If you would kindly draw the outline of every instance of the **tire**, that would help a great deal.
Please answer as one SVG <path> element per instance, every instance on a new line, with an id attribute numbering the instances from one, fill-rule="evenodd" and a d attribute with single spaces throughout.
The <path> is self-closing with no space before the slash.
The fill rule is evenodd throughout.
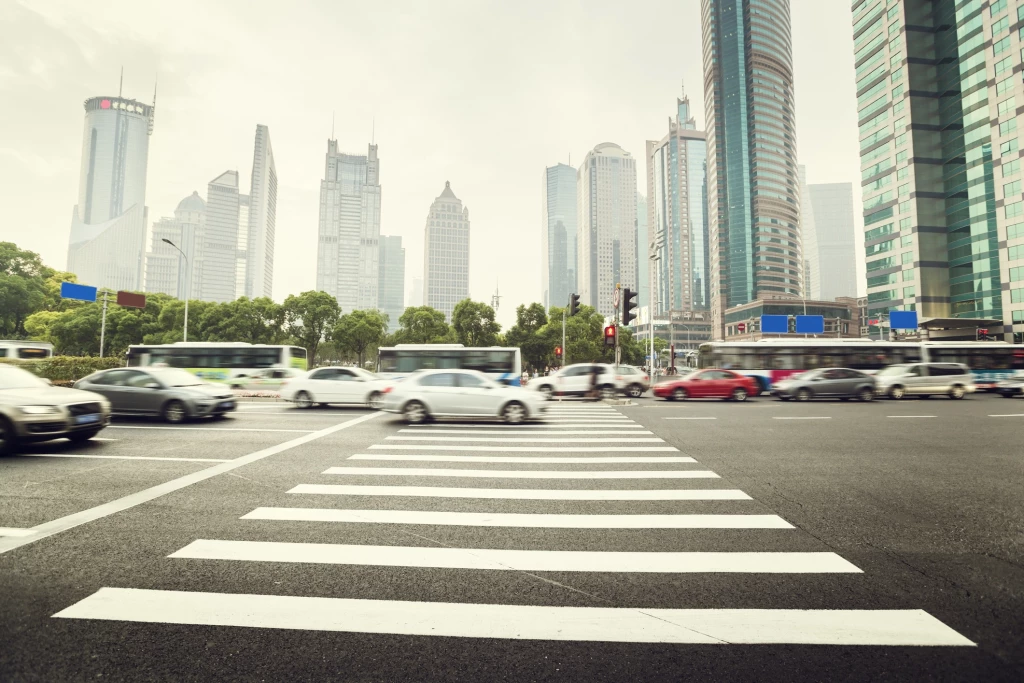
<path id="1" fill-rule="evenodd" d="M 1000 395 L 1004 398 L 1014 398 L 1015 396 L 1014 394 L 1008 393 L 1001 393 Z"/>
<path id="2" fill-rule="evenodd" d="M 295 397 L 295 402 L 298 407 L 306 409 L 311 408 L 314 404 L 313 397 L 306 391 L 299 391 Z"/>
<path id="3" fill-rule="evenodd" d="M 741 387 L 737 387 L 731 394 L 730 398 L 738 402 L 745 402 L 749 394 L 747 390 Z"/>
<path id="4" fill-rule="evenodd" d="M 888 396 L 892 399 L 899 400 L 905 398 L 906 394 L 904 387 L 898 385 L 893 387 L 889 389 Z"/>
<path id="5" fill-rule="evenodd" d="M 812 396 L 812 392 L 806 388 L 800 388 L 795 395 L 795 400 L 799 402 L 805 402 L 810 400 Z"/>
<path id="6" fill-rule="evenodd" d="M 551 400 L 553 396 L 554 391 L 552 386 L 548 384 L 544 384 L 537 389 L 545 398 L 545 400 Z"/>
<path id="7" fill-rule="evenodd" d="M 412 424 L 421 424 L 429 420 L 429 415 L 426 410 L 425 406 L 421 402 L 413 400 L 407 403 L 403 408 L 402 413 L 407 423 Z"/>
<path id="8" fill-rule="evenodd" d="M 380 410 L 383 404 L 383 394 L 378 391 L 374 391 L 370 393 L 367 399 L 367 406 L 372 409 L 376 410 Z"/>
<path id="9" fill-rule="evenodd" d="M 874 392 L 871 388 L 867 387 L 862 387 L 857 393 L 857 399 L 862 402 L 868 402 L 873 400 L 874 396 Z"/>
<path id="10" fill-rule="evenodd" d="M 790 400 L 790 396 L 781 395 L 781 394 L 776 397 L 780 400 L 786 402 Z"/>
<path id="11" fill-rule="evenodd" d="M 76 444 L 84 443 L 97 436 L 100 431 L 99 429 L 76 432 L 68 435 L 67 438 L 71 443 Z"/>
<path id="12" fill-rule="evenodd" d="M 8 455 L 15 451 L 17 444 L 17 438 L 12 425 L 7 419 L 0 417 L 0 457 Z"/>
<path id="13" fill-rule="evenodd" d="M 598 389 L 600 399 L 604 400 L 609 399 L 613 399 L 617 396 L 617 392 L 614 387 L 615 386 L 610 385 L 604 385 Z"/>
<path id="14" fill-rule="evenodd" d="M 638 398 L 642 396 L 645 390 L 641 385 L 637 384 L 631 384 L 628 388 L 626 393 L 632 398 Z"/>
<path id="15" fill-rule="evenodd" d="M 685 400 L 689 397 L 686 389 L 680 387 L 674 390 L 671 395 L 671 400 Z"/>
<path id="16" fill-rule="evenodd" d="M 954 385 L 950 390 L 949 395 L 950 399 L 959 400 L 963 399 L 966 393 L 965 388 L 961 385 Z"/>
<path id="17" fill-rule="evenodd" d="M 171 400 L 164 405 L 162 412 L 162 416 L 165 421 L 172 424 L 178 424 L 184 422 L 188 416 L 187 408 L 183 402 L 179 400 Z"/>
<path id="18" fill-rule="evenodd" d="M 524 405 L 516 401 L 512 401 L 504 407 L 501 414 L 504 421 L 510 424 L 522 424 L 527 418 L 527 411 Z"/>

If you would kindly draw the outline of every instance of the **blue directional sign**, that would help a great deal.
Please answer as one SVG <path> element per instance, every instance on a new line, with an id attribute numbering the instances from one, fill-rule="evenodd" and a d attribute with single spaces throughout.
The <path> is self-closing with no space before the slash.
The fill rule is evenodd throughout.
<path id="1" fill-rule="evenodd" d="M 820 315 L 796 315 L 796 332 L 803 334 L 824 334 L 824 317 Z"/>
<path id="2" fill-rule="evenodd" d="M 785 315 L 761 315 L 761 333 L 788 333 L 789 329 L 789 316 Z"/>
<path id="3" fill-rule="evenodd" d="M 95 302 L 97 299 L 97 288 L 95 287 L 68 282 L 62 282 L 61 287 L 61 297 L 64 298 Z"/>
<path id="4" fill-rule="evenodd" d="M 918 327 L 918 319 L 916 311 L 890 311 L 889 316 L 890 328 L 894 330 L 901 329 L 916 330 Z"/>

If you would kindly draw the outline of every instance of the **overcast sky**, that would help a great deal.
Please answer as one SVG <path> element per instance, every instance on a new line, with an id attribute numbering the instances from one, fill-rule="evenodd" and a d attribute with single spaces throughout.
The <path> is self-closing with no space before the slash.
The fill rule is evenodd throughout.
<path id="1" fill-rule="evenodd" d="M 516 304 L 541 300 L 540 251 L 541 178 L 545 166 L 582 159 L 588 150 L 605 140 L 618 143 L 638 160 L 638 189 L 646 194 L 644 140 L 662 138 L 683 82 L 701 128 L 704 123 L 699 0 L 656 0 L 625 3 L 605 0 L 441 0 L 374 3 L 339 0 L 177 0 L 173 3 L 130 0 L 0 0 L 0 239 L 39 252 L 52 267 L 64 268 L 73 206 L 77 197 L 85 98 L 117 94 L 119 70 L 124 66 L 124 96 L 149 102 L 159 78 L 155 130 L 150 142 L 147 196 L 150 222 L 172 214 L 177 202 L 195 190 L 205 197 L 207 183 L 225 170 L 238 170 L 248 191 L 256 123 L 269 125 L 279 180 L 274 298 L 315 287 L 319 187 L 333 111 L 336 137 L 342 150 L 364 155 L 374 124 L 381 162 L 382 234 L 401 235 L 406 249 L 406 292 L 422 270 L 423 232 L 428 208 L 447 180 L 471 212 L 470 295 L 488 301 L 497 283 L 503 296 L 498 320 L 510 325 Z M 853 182 L 855 207 L 861 205 L 849 0 L 792 0 L 799 163 L 807 166 L 809 183 Z M 858 236 L 863 221 L 855 209 Z"/>

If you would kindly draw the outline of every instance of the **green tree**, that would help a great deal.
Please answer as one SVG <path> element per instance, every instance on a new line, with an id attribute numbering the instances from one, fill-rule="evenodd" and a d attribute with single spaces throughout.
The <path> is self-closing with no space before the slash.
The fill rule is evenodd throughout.
<path id="1" fill-rule="evenodd" d="M 310 365 L 314 364 L 318 348 L 338 321 L 341 311 L 336 299 L 326 292 L 311 290 L 295 295 L 288 295 L 283 305 L 288 332 L 298 344 L 306 348 Z"/>
<path id="2" fill-rule="evenodd" d="M 356 355 L 359 367 L 363 367 L 364 360 L 367 350 L 380 345 L 387 335 L 388 317 L 376 309 L 357 310 L 340 317 L 331 334 L 331 339 L 339 350 Z"/>
<path id="3" fill-rule="evenodd" d="M 613 357 L 613 352 L 606 351 L 603 340 L 604 317 L 591 306 L 581 305 L 578 314 L 566 318 L 566 344 L 564 360 L 569 364 L 581 362 L 606 361 Z M 548 321 L 538 332 L 538 336 L 543 339 L 546 350 L 545 361 L 550 365 L 555 365 L 554 348 L 562 343 L 562 307 L 550 307 Z"/>
<path id="4" fill-rule="evenodd" d="M 524 367 L 533 368 L 542 368 L 548 365 L 548 357 L 552 350 L 548 348 L 545 340 L 539 335 L 539 331 L 548 323 L 548 317 L 541 303 L 533 303 L 528 306 L 519 304 L 516 311 L 516 323 L 505 333 L 502 345 L 519 347 L 521 351 Z"/>
<path id="5" fill-rule="evenodd" d="M 205 311 L 201 317 L 202 328 L 207 341 L 221 341 L 244 342 L 254 344 L 282 344 L 286 339 L 285 322 L 286 314 L 283 306 L 266 297 L 252 299 L 242 297 L 236 300 L 220 304 Z M 190 305 L 190 319 L 193 318 Z"/>
<path id="6" fill-rule="evenodd" d="M 20 249 L 13 242 L 0 242 L 0 335 L 6 337 L 21 338 L 27 335 L 24 323 L 31 314 L 45 308 L 46 298 L 45 279 L 55 271 L 44 266 L 39 255 L 34 252 Z"/>
<path id="7" fill-rule="evenodd" d="M 405 343 L 425 344 L 432 343 L 444 343 L 450 339 L 450 329 L 442 312 L 428 306 L 407 307 L 399 319 L 400 329 L 386 340 L 388 344 Z"/>
<path id="8" fill-rule="evenodd" d="M 495 313 L 492 307 L 482 302 L 475 302 L 467 298 L 457 303 L 452 314 L 452 327 L 455 331 L 458 342 L 470 347 L 495 346 L 501 327 L 495 320 Z"/>

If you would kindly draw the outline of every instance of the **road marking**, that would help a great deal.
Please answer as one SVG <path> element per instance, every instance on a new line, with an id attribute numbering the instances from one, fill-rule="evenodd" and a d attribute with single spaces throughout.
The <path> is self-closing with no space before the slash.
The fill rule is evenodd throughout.
<path id="1" fill-rule="evenodd" d="M 527 430 L 517 431 L 509 430 L 505 431 L 499 430 L 479 430 L 437 429 L 428 431 L 413 429 L 400 429 L 398 433 L 438 434 L 509 435 L 534 435 L 546 433 L 539 430 Z M 599 429 L 595 430 L 578 430 L 553 432 L 559 436 L 564 435 L 648 435 L 654 432 L 641 429 L 625 430 L 620 429 L 608 430 Z"/>
<path id="2" fill-rule="evenodd" d="M 714 472 L 703 470 L 670 470 L 666 471 L 644 470 L 614 471 L 510 470 L 475 470 L 467 469 L 367 467 L 330 467 L 322 474 L 353 476 L 425 476 L 448 477 L 493 478 L 532 478 L 555 479 L 676 479 L 699 478 L 720 478 Z"/>
<path id="3" fill-rule="evenodd" d="M 630 514 L 608 515 L 450 512 L 443 511 L 363 510 L 259 507 L 240 519 L 291 521 L 368 523 L 461 526 L 543 528 L 602 529 L 790 529 L 795 528 L 778 515 L 734 514 L 673 514 L 658 515 Z"/>
<path id="4" fill-rule="evenodd" d="M 32 529 L 28 528 L 20 528 L 0 527 L 0 537 L 20 537 L 29 536 L 34 533 Z"/>
<path id="5" fill-rule="evenodd" d="M 170 461 L 193 462 L 216 462 L 218 463 L 231 462 L 230 459 L 179 458 L 173 457 L 137 456 L 101 455 L 75 454 L 54 454 L 20 453 L 20 457 L 72 458 L 97 459 L 143 460 L 152 461 Z"/>
<path id="6" fill-rule="evenodd" d="M 608 424 L 591 424 L 584 422 L 574 422 L 562 424 L 537 423 L 533 422 L 516 425 L 505 425 L 498 423 L 461 424 L 449 423 L 422 425 L 409 425 L 409 431 L 446 431 L 450 429 L 471 430 L 485 428 L 491 430 L 503 432 L 526 429 L 531 430 L 558 429 L 556 430 L 579 429 L 595 430 L 602 429 L 631 430 L 643 430 L 647 428 L 642 425 L 631 422 Z"/>
<path id="7" fill-rule="evenodd" d="M 106 442 L 111 442 L 118 441 L 118 439 L 99 437 L 94 437 L 89 441 Z"/>
<path id="8" fill-rule="evenodd" d="M 415 450 L 439 450 L 468 451 L 531 452 L 537 452 L 537 447 L 529 446 L 497 446 L 445 445 L 400 445 L 384 444 L 382 445 L 371 445 L 368 449 Z M 542 451 L 549 452 L 679 452 L 675 446 L 624 446 L 562 447 L 561 446 L 551 447 L 544 446 Z"/>
<path id="9" fill-rule="evenodd" d="M 937 416 L 931 415 L 887 415 L 886 418 L 934 418 Z"/>
<path id="10" fill-rule="evenodd" d="M 21 546 L 134 507 L 194 484 L 321 438 L 377 417 L 380 413 L 375 412 L 334 425 L 248 454 L 224 463 L 200 470 L 104 504 L 32 527 L 33 535 L 22 538 L 0 538 L 0 554 Z"/>
<path id="11" fill-rule="evenodd" d="M 167 426 L 139 426 L 111 425 L 106 428 L 111 429 L 168 430 L 219 431 L 244 432 L 274 432 L 297 433 L 314 433 L 316 430 L 286 429 L 239 428 L 221 427 L 189 427 Z"/>
<path id="12" fill-rule="evenodd" d="M 771 419 L 780 420 L 829 420 L 833 418 L 829 416 L 799 416 L 787 417 L 775 416 Z"/>
<path id="13" fill-rule="evenodd" d="M 574 437 L 562 438 L 552 434 L 550 438 L 512 437 L 484 437 L 424 436 L 388 436 L 385 440 L 437 441 L 460 442 L 491 442 L 514 443 L 619 443 L 623 442 L 638 443 L 664 443 L 663 439 L 656 437 L 647 438 L 630 436 L 619 438 L 602 437 L 594 438 L 584 438 Z"/>
<path id="14" fill-rule="evenodd" d="M 859 568 L 833 552 L 628 552 L 554 551 L 384 546 L 281 542 L 214 540 L 200 539 L 171 554 L 168 558 L 240 561 L 460 569 L 479 569 L 520 571 L 674 573 L 861 573 Z"/>
<path id="15" fill-rule="evenodd" d="M 990 417 L 1024 417 L 1024 414 L 990 414 L 992 415 L 987 415 Z"/>
<path id="16" fill-rule="evenodd" d="M 671 420 L 716 420 L 718 417 L 665 417 L 662 419 Z"/>
<path id="17" fill-rule="evenodd" d="M 580 457 L 505 456 L 428 455 L 408 454 L 354 454 L 347 459 L 352 460 L 399 461 L 450 462 L 526 463 L 556 464 L 627 463 L 696 463 L 692 457 L 676 456 L 620 456 L 604 457 L 600 456 Z"/>
<path id="18" fill-rule="evenodd" d="M 648 489 L 626 490 L 524 489 L 501 489 L 446 487 L 385 486 L 301 484 L 287 492 L 298 494 L 454 498 L 528 500 L 624 501 L 643 500 L 752 500 L 750 496 L 739 490 L 725 489 L 682 489 L 654 490 Z"/>

